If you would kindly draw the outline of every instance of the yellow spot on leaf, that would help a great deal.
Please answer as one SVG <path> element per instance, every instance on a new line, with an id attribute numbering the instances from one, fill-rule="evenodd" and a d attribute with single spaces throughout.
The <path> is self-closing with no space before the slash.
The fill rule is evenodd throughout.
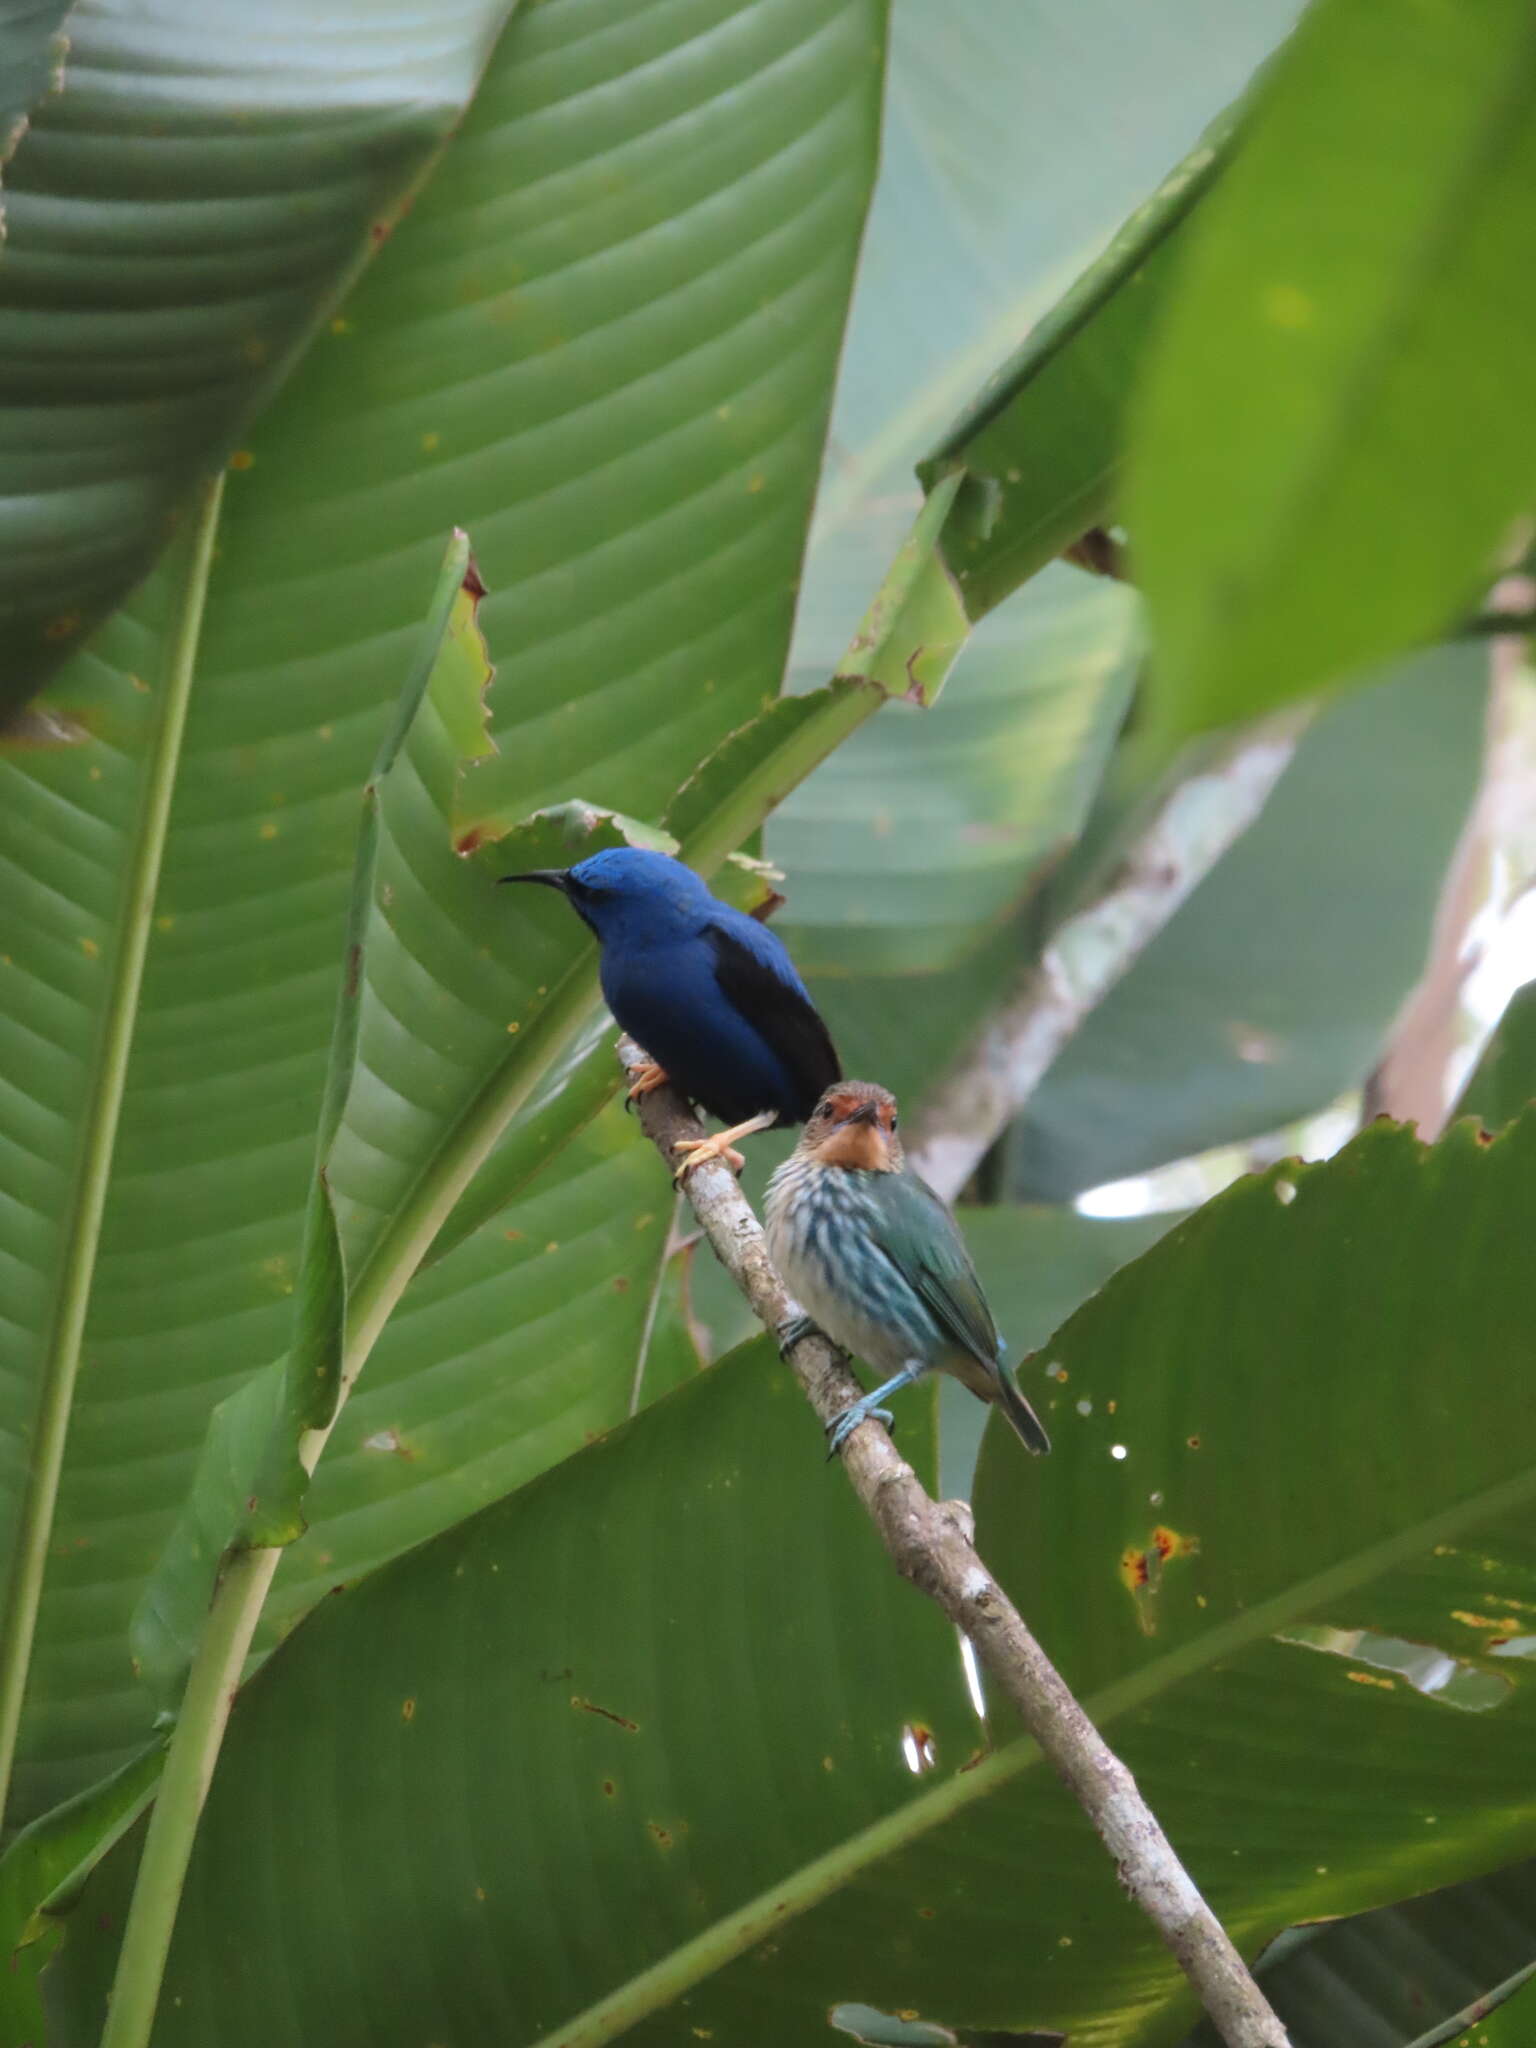
<path id="1" fill-rule="evenodd" d="M 746 486 L 748 494 L 758 494 L 764 489 L 765 479 L 760 473 L 750 478 Z"/>
<path id="2" fill-rule="evenodd" d="M 483 1887 L 477 1886 L 475 1890 L 475 1896 L 477 1901 L 482 1903 L 485 1902 L 487 1895 Z"/>
<path id="3" fill-rule="evenodd" d="M 83 954 L 90 959 L 98 958 L 100 949 L 98 944 L 94 939 L 87 937 L 81 937 L 79 943 Z"/>
<path id="4" fill-rule="evenodd" d="M 420 446 L 423 453 L 431 453 L 437 449 L 440 443 L 440 434 L 435 431 L 429 431 L 422 434 L 420 438 Z"/>
<path id="5" fill-rule="evenodd" d="M 156 929 L 162 932 L 168 932 L 174 928 L 176 921 L 174 915 L 166 913 L 156 917 L 155 922 Z"/>
<path id="6" fill-rule="evenodd" d="M 334 735 L 334 727 L 328 724 L 319 727 L 317 737 L 324 742 L 330 741 Z"/>
<path id="7" fill-rule="evenodd" d="M 1272 285 L 1266 288 L 1263 301 L 1264 311 L 1272 324 L 1288 330 L 1298 330 L 1311 325 L 1315 317 L 1316 308 L 1313 300 L 1298 288 L 1287 285 Z"/>
<path id="8" fill-rule="evenodd" d="M 516 1020 L 509 1022 L 506 1028 L 509 1034 L 516 1034 L 520 1028 L 520 1023 Z"/>
<path id="9" fill-rule="evenodd" d="M 1461 1610 L 1453 1610 L 1451 1618 L 1470 1628 L 1485 1631 L 1503 1633 L 1519 1633 L 1523 1625 L 1518 1617 L 1497 1618 Z"/>
<path id="10" fill-rule="evenodd" d="M 402 1702 L 401 1716 L 404 1721 L 409 1722 L 413 1719 L 416 1709 L 416 1702 L 414 1698 L 408 1698 Z"/>
<path id="11" fill-rule="evenodd" d="M 329 324 L 332 335 L 341 336 L 351 331 L 351 324 L 347 319 L 338 316 L 332 318 Z"/>
<path id="12" fill-rule="evenodd" d="M 236 471 L 246 471 L 252 467 L 255 459 L 253 453 L 248 450 L 236 450 L 229 459 L 229 469 Z"/>
<path id="13" fill-rule="evenodd" d="M 549 1241 L 545 1247 L 546 1252 L 551 1253 L 557 1252 L 559 1249 L 558 1241 Z"/>
<path id="14" fill-rule="evenodd" d="M 1386 1690 L 1396 1690 L 1395 1680 L 1371 1673 L 1356 1670 L 1348 1672 L 1346 1676 L 1351 1683 L 1367 1685 Z"/>
<path id="15" fill-rule="evenodd" d="M 79 632 L 82 622 L 80 614 L 72 612 L 60 615 L 46 623 L 43 629 L 43 635 L 46 640 L 56 642 L 71 638 Z"/>
<path id="16" fill-rule="evenodd" d="M 265 841 L 272 841 L 278 836 L 279 828 L 274 821 L 266 820 L 259 826 L 259 837 Z"/>

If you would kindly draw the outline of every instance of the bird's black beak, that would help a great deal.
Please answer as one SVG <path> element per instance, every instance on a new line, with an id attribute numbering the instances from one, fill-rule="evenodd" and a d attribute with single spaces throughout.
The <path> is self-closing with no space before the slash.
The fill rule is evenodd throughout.
<path id="1" fill-rule="evenodd" d="M 878 1105 L 870 1100 L 863 1103 L 844 1120 L 848 1124 L 875 1124 L 878 1118 Z"/>
<path id="2" fill-rule="evenodd" d="M 509 875 L 499 878 L 501 883 L 536 883 L 551 887 L 563 894 L 569 894 L 569 870 L 539 870 Z"/>

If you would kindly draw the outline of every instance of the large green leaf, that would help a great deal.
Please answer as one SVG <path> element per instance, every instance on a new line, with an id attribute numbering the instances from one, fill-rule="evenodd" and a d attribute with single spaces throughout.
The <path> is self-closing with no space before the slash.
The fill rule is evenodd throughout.
<path id="1" fill-rule="evenodd" d="M 63 56 L 59 32 L 68 9 L 67 0 L 7 0 L 0 8 L 0 163 L 7 163 L 25 133 L 32 110 L 46 90 L 51 73 Z M 0 201 L 0 221 L 4 218 Z"/>
<path id="2" fill-rule="evenodd" d="M 869 0 L 777 0 L 744 14 L 719 0 L 647 8 L 611 0 L 555 0 L 514 23 L 441 170 L 256 435 L 230 485 L 164 864 L 42 1612 L 19 1803 L 26 1813 L 69 1792 L 136 1741 L 150 1706 L 129 1672 L 125 1622 L 184 1492 L 211 1407 L 282 1350 L 322 1077 L 358 795 L 452 524 L 472 522 L 499 668 L 494 737 L 516 769 L 523 812 L 573 795 L 654 817 L 688 768 L 775 692 L 875 138 L 881 15 Z M 312 1535 L 289 1553 L 274 1612 L 291 1615 L 326 1585 L 432 1531 L 622 1417 L 630 1389 L 613 1356 L 637 1335 L 669 1202 L 652 1195 L 653 1166 L 621 1121 L 604 1125 L 496 1222 L 440 1261 L 385 1335 L 310 1500 Z M 146 720 L 158 688 L 170 584 L 160 575 L 57 684 L 48 705 L 90 737 L 10 753 L 0 825 L 6 881 L 0 960 L 8 1207 L 0 1215 L 9 1270 L 3 1422 L 8 1515 L 20 1474 L 102 1006 L 119 944 L 118 879 L 136 835 Z M 557 903 L 512 905 L 437 836 L 434 864 L 396 897 L 402 939 L 508 1047 L 582 952 L 582 932 Z M 530 1168 L 552 1136 L 534 1093 L 516 1132 Z M 455 1072 L 446 1047 L 419 1106 Z"/>
<path id="3" fill-rule="evenodd" d="M 1407 1132 L 1376 1126 L 1331 1163 L 1284 1168 L 1237 1185 L 1112 1279 L 1026 1371 L 1026 1389 L 1053 1421 L 1054 1455 L 1026 1472 L 1006 1431 L 988 1434 L 977 1493 L 978 1544 L 1123 1755 L 1213 1904 L 1252 1952 L 1289 1919 L 1345 1912 L 1506 1862 L 1536 1841 L 1536 1808 L 1518 1793 L 1536 1705 L 1521 1659 L 1489 1657 L 1488 1640 L 1536 1605 L 1529 1502 L 1536 1496 L 1536 1418 L 1522 1396 L 1536 1286 L 1516 1225 L 1536 1175 L 1536 1119 L 1484 1148 L 1462 1128 L 1427 1155 Z M 795 2013 L 848 1999 L 965 2026 L 1059 2028 L 1092 2048 L 1179 2040 L 1192 2003 L 1169 1961 L 1118 1895 L 1097 1843 L 1000 1731 L 995 1756 L 968 1775 L 969 1809 L 949 1809 L 829 1902 L 776 1934 L 773 1957 L 751 1956 L 698 1988 L 687 2019 L 725 2039 L 784 2039 Z M 1308 1627 L 1398 1638 L 1351 1656 L 1280 1638 Z M 1161 1528 L 1170 1551 L 1148 1597 L 1126 1575 Z M 1419 1692 L 1408 1670 L 1459 1682 Z M 1403 1654 L 1412 1644 L 1444 1649 L 1443 1661 Z"/>
<path id="4" fill-rule="evenodd" d="M 475 1030 L 440 963 L 434 977 L 399 935 L 391 913 L 404 876 L 447 862 L 451 828 L 443 815 L 460 782 L 456 733 L 477 745 L 482 701 L 492 677 L 475 613 L 483 592 L 465 534 L 453 534 L 411 668 L 362 794 L 350 899 L 337 965 L 335 1014 L 303 1230 L 295 1264 L 293 1332 L 286 1353 L 216 1409 L 180 1524 L 142 1595 L 132 1627 L 135 1668 L 174 1707 L 226 1562 L 234 1551 L 286 1546 L 304 1532 L 303 1502 L 314 1460 L 303 1451 L 313 1432 L 326 1432 L 343 1397 L 349 1315 L 346 1227 L 404 1205 L 380 1174 L 361 1184 L 374 1201 L 361 1200 L 346 1142 L 363 1134 L 368 1153 L 389 1153 L 377 1130 L 400 1098 L 387 1084 L 422 1062 L 417 1046 L 462 1059 L 474 1048 Z M 408 1183 L 420 1176 L 444 1136 L 443 1119 L 418 1102 L 390 1135 Z M 381 866 L 381 841 L 395 857 Z"/>
<path id="5" fill-rule="evenodd" d="M 917 2 L 896 7 L 882 165 L 862 261 L 790 668 L 795 687 L 814 685 L 843 651 L 849 622 L 917 509 L 912 466 L 1025 331 L 1044 385 L 1020 394 L 1021 434 L 1038 438 L 1024 469 L 1035 512 L 1073 539 L 1082 466 L 1116 438 L 1135 347 L 1109 359 L 1091 322 L 1079 337 L 1062 332 L 1051 305 L 1261 57 L 1291 17 L 1279 0 L 1237 10 L 1192 0 L 1156 9 L 1094 0 L 1052 17 L 999 0 L 943 12 Z M 964 686 L 922 720 L 895 710 L 848 743 L 791 798 L 769 827 L 768 849 L 789 878 L 781 927 L 849 1057 L 913 1099 L 984 1010 L 1021 945 L 1005 928 L 1079 827 L 1127 702 L 1133 601 L 1127 588 L 1053 568 L 982 620 L 962 658 Z M 1147 298 L 1140 283 L 1117 296 L 1133 327 Z M 1048 556 L 999 569 L 993 596 Z M 1112 262 L 1093 289 L 1125 282 Z"/>
<path id="6" fill-rule="evenodd" d="M 832 1500 L 842 1489 L 766 1345 L 755 1345 L 603 1446 L 323 1608 L 259 1677 L 236 1716 L 173 1959 L 162 2040 L 324 2039 L 346 2048 L 435 2039 L 675 2041 L 680 2026 L 748 2044 L 797 2038 L 845 2002 L 976 2027 L 1063 2029 L 1090 2048 L 1147 2048 L 1183 2037 L 1193 2001 L 1173 1963 L 1122 1898 L 1101 1846 L 1031 1747 L 998 1723 L 980 1760 L 930 1671 L 931 1615 L 883 1583 L 873 1537 Z M 1378 1124 L 1324 1165 L 1290 1164 L 1232 1188 L 1111 1279 L 1025 1372 L 1057 1435 L 1053 1457 L 1029 1466 L 1006 1431 L 987 1436 L 976 1495 L 978 1544 L 1128 1762 L 1208 1897 L 1251 1951 L 1292 1919 L 1348 1912 L 1505 1863 L 1536 1843 L 1536 1805 L 1518 1794 L 1536 1703 L 1522 1657 L 1489 1654 L 1536 1609 L 1536 1416 L 1522 1399 L 1536 1275 L 1511 1249 L 1536 1175 L 1536 1117 L 1489 1146 L 1462 1124 L 1431 1153 L 1401 1129 Z M 884 1730 L 937 1704 L 937 1766 L 910 1798 L 844 1807 L 854 1757 L 895 1770 Z M 110 1914 L 132 1858 L 116 1853 L 55 1966 L 77 2039 L 88 2039 L 105 1949 L 93 1916 Z M 881 1706 L 868 1688 L 907 1675 Z"/>
<path id="7" fill-rule="evenodd" d="M 302 0 L 274 0 L 254 14 L 225 0 L 181 0 L 136 13 L 93 0 L 69 10 L 68 49 L 55 86 L 32 54 L 49 10 L 29 7 L 4 26 L 0 63 L 19 63 L 28 126 L 6 175 L 6 246 L 0 270 L 0 430 L 8 497 L 0 586 L 6 652 L 0 671 L 0 714 L 33 691 L 147 569 L 171 532 L 194 477 L 221 464 L 244 425 L 287 375 L 321 318 L 389 234 L 401 206 L 466 106 L 513 0 L 462 0 L 444 16 L 392 0 L 349 0 L 320 14 Z"/>
<path id="8" fill-rule="evenodd" d="M 815 1421 L 769 1345 L 759 1342 L 555 1472 L 321 1607 L 242 1698 L 201 1831 L 155 2041 L 271 2042 L 530 2040 L 690 1938 L 710 1943 L 766 1871 L 821 1854 L 831 1884 L 850 1843 L 913 1804 L 925 1787 L 902 1763 L 903 1728 L 923 1726 L 947 1780 L 975 1747 L 976 1731 L 947 1624 L 897 1580 L 839 1473 L 826 1469 Z M 71 1929 L 64 1997 L 75 2008 L 58 2041 L 94 2039 L 101 1947 L 77 1945 Z M 267 1811 L 258 1859 L 238 1839 L 252 1797 Z M 931 1468 L 932 1440 L 915 1419 L 906 1454 Z M 266 1967 L 269 1940 L 295 1938 L 281 1971 Z M 751 1932 L 768 1937 L 776 1917 L 766 1905 Z M 432 1960 L 438 1942 L 452 1943 L 451 1971 Z M 288 1789 L 267 1804 L 274 1772 Z"/>
<path id="9" fill-rule="evenodd" d="M 118 1771 L 15 1833 L 0 1861 L 0 2029 L 0 2039 L 29 2048 L 45 2039 L 38 1974 L 62 1935 L 61 1921 L 74 1907 L 86 1881 L 99 1859 L 133 1824 L 152 1799 L 163 1761 L 163 1742 L 157 1739 Z"/>
<path id="10" fill-rule="evenodd" d="M 1062 570 L 1035 591 L 1009 632 L 963 657 L 963 685 L 928 712 L 898 705 L 836 753 L 785 805 L 768 837 L 769 847 L 792 868 L 793 891 L 780 924 L 802 970 L 827 979 L 940 972 L 957 966 L 1080 830 L 1129 694 L 1130 594 L 1103 590 Z"/>
<path id="11" fill-rule="evenodd" d="M 1453 2017 L 1536 1958 L 1536 1866 L 1525 1862 L 1509 1870 L 1345 1920 L 1293 1929 L 1279 1940 L 1258 1966 L 1265 1994 L 1287 2024 L 1294 2040 L 1315 2048 L 1421 2048 L 1432 2023 Z M 1186 2048 L 1220 2048 L 1219 2038 L 1205 2021 L 1192 2035 Z"/>
<path id="12" fill-rule="evenodd" d="M 1282 1126 L 1363 1082 L 1405 996 L 1423 971 L 1438 892 L 1477 784 L 1482 742 L 1481 660 L 1474 650 L 1450 647 L 1422 657 L 1395 680 L 1336 705 L 1307 733 L 1259 820 L 1201 884 L 1064 1051 L 1015 1126 L 1009 1145 L 1009 1186 L 1028 1200 L 1063 1200 L 1099 1183 Z"/>
<path id="13" fill-rule="evenodd" d="M 1524 374 L 1535 302 L 1523 258 L 1536 233 L 1536 30 L 1523 0 L 1489 0 L 1479 7 L 1362 8 L 1353 0 L 1317 0 L 1274 69 L 1238 159 L 1191 227 L 1188 255 L 1147 379 L 1126 513 L 1156 632 L 1155 704 L 1162 729 L 1178 734 L 1245 717 L 1444 633 L 1489 580 L 1510 523 L 1536 500 L 1536 426 L 1511 397 Z"/>

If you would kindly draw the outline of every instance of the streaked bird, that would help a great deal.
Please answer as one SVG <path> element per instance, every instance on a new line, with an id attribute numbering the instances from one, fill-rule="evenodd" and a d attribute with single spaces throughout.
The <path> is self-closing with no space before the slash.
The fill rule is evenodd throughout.
<path id="1" fill-rule="evenodd" d="M 642 1046 L 650 1061 L 630 1090 L 631 1099 L 667 1082 L 730 1128 L 709 1138 L 679 1142 L 684 1171 L 710 1158 L 724 1158 L 737 1168 L 743 1163 L 733 1141 L 760 1129 L 803 1122 L 841 1070 L 831 1038 L 782 943 L 761 923 L 715 897 L 697 875 L 672 857 L 643 848 L 606 849 L 566 869 L 503 876 L 502 881 L 537 883 L 559 890 L 601 942 L 600 977 L 605 1000 L 619 1025 Z"/>
<path id="2" fill-rule="evenodd" d="M 811 1116 L 794 1155 L 771 1178 L 766 1201 L 767 1242 L 773 1262 L 808 1317 L 841 1347 L 887 1377 L 828 1425 L 832 1452 L 868 1417 L 891 1421 L 883 1399 L 935 1369 L 949 1372 L 980 1398 L 999 1407 L 1027 1447 L 1036 1454 L 1050 1450 L 1049 1436 L 1001 1360 L 1003 1348 L 971 1259 L 951 1213 L 938 1195 L 904 1163 L 895 1098 L 878 1084 L 844 1080 L 829 1087 Z"/>

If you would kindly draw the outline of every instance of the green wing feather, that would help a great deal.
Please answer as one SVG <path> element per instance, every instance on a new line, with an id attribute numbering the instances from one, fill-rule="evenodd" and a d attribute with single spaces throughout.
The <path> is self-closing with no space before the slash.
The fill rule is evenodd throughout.
<path id="1" fill-rule="evenodd" d="M 880 1176 L 878 1204 L 881 1221 L 874 1234 L 879 1248 L 901 1273 L 952 1341 L 975 1365 L 951 1369 L 978 1397 L 998 1404 L 1026 1446 L 1036 1455 L 1050 1450 L 1050 1436 L 1000 1360 L 1000 1339 L 968 1251 L 947 1206 L 918 1176 L 907 1172 Z"/>
<path id="2" fill-rule="evenodd" d="M 946 1205 L 918 1176 L 906 1171 L 882 1177 L 879 1187 L 881 1222 L 876 1239 L 956 1344 L 996 1373 L 1000 1339 L 968 1250 Z"/>

